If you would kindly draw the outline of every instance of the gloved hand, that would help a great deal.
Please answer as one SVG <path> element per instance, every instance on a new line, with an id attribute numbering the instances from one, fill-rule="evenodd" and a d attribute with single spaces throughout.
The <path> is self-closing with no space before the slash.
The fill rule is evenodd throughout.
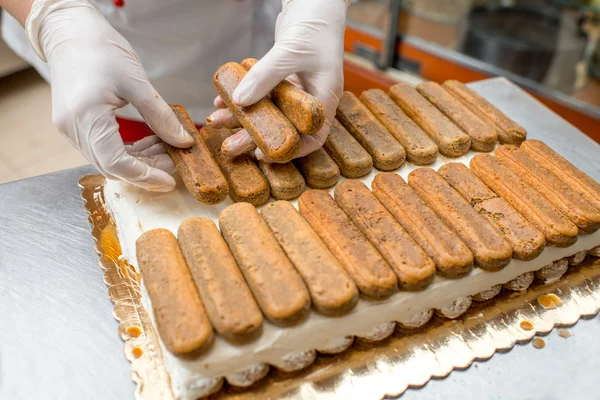
<path id="1" fill-rule="evenodd" d="M 120 179 L 145 189 L 155 191 L 169 191 L 175 189 L 175 179 L 170 175 L 176 169 L 159 138 L 152 137 L 126 147 L 120 137 L 114 111 L 131 102 L 151 128 L 162 140 L 176 147 L 189 147 L 194 140 L 185 131 L 168 105 L 159 95 L 150 83 L 140 61 L 128 42 L 114 29 L 90 2 L 83 0 L 35 0 L 26 24 L 28 38 L 39 56 L 49 64 L 51 77 L 53 120 L 59 131 L 108 179 Z"/>
<path id="2" fill-rule="evenodd" d="M 319 99 L 323 103 L 325 114 L 325 122 L 323 128 L 315 135 L 301 135 L 302 145 L 298 158 L 304 156 L 322 147 L 329 133 L 343 89 L 343 43 L 346 20 L 347 3 L 343 0 L 284 0 L 282 12 L 278 15 L 275 32 L 275 43 L 272 49 L 254 65 L 237 87 L 233 95 L 233 101 L 239 106 L 248 106 L 257 102 L 270 92 L 277 84 L 287 77 L 295 84 L 296 77 L 300 87 Z M 252 150 L 256 147 L 246 131 L 242 130 L 226 140 L 223 147 L 227 155 L 233 156 Z M 221 98 L 217 97 L 214 105 L 220 109 L 207 118 L 212 127 L 227 127 L 232 128 L 240 126 Z M 254 155 L 259 159 L 265 158 L 260 150 L 256 148 Z"/>

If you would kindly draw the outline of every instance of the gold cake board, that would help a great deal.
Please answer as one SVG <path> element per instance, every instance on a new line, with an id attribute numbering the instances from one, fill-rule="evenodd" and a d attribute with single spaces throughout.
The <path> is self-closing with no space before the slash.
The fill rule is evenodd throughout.
<path id="1" fill-rule="evenodd" d="M 488 359 L 497 351 L 508 351 L 516 344 L 530 341 L 534 336 L 547 334 L 556 326 L 571 326 L 581 318 L 594 317 L 600 310 L 600 260 L 595 260 L 573 267 L 557 282 L 545 286 L 536 281 L 527 291 L 520 293 L 503 292 L 488 302 L 474 304 L 465 315 L 453 321 L 436 317 L 421 330 L 397 330 L 389 339 L 373 344 L 355 342 L 350 350 L 334 356 L 319 355 L 313 365 L 299 373 L 287 374 L 273 369 L 267 377 L 248 390 L 242 390 L 227 385 L 210 399 L 269 399 L 336 398 L 370 400 L 379 400 L 386 396 L 398 396 L 411 387 L 421 387 L 431 379 L 446 377 L 452 370 L 468 368 L 474 361 Z M 100 175 L 85 175 L 79 182 L 92 230 L 109 294 L 114 304 L 114 316 L 119 323 L 119 333 L 124 342 L 125 355 L 131 362 L 131 377 L 137 385 L 136 398 L 143 400 L 173 400 L 169 376 L 163 361 L 157 335 L 141 302 L 140 277 L 133 267 L 123 260 L 114 222 L 106 210 L 102 190 L 105 178 Z M 552 292 L 563 302 L 557 308 L 546 308 L 538 302 L 538 296 Z M 533 329 L 528 331 L 519 327 L 522 320 L 533 323 Z"/>

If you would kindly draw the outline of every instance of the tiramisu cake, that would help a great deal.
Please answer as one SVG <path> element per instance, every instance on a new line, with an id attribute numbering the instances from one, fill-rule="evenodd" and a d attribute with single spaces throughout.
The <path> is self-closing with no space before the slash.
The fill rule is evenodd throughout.
<path id="1" fill-rule="evenodd" d="M 434 312 L 445 318 L 458 318 L 473 302 L 490 300 L 502 290 L 523 291 L 537 278 L 546 283 L 560 278 L 571 264 L 577 264 L 600 244 L 600 185 L 539 140 L 525 140 L 526 131 L 469 88 L 455 81 L 440 85 L 430 82 L 415 87 L 397 84 L 387 92 L 368 89 L 359 97 L 345 92 L 324 149 L 286 164 L 257 163 L 246 155 L 228 159 L 219 150 L 231 131 L 206 127 L 197 133 L 181 107 L 173 108 L 196 142 L 189 150 L 169 149 L 181 173 L 176 191 L 152 194 L 117 181 L 107 181 L 104 190 L 105 202 L 115 222 L 124 258 L 142 274 L 143 303 L 155 326 L 175 398 L 191 400 L 218 392 L 224 383 L 245 388 L 264 378 L 272 368 L 290 372 L 308 367 L 318 355 L 344 352 L 355 340 L 380 341 L 391 335 L 397 325 L 413 329 L 427 324 Z M 259 139 L 263 120 L 252 113 L 263 112 L 285 129 L 291 139 L 280 146 L 261 139 L 272 156 L 287 161 L 294 150 L 302 113 L 287 117 L 284 107 L 265 99 L 255 110 L 239 109 L 236 117 Z M 245 70 L 228 64 L 216 73 L 217 87 L 227 103 L 227 79 L 241 79 Z M 298 89 L 286 86 L 271 96 L 281 101 Z"/>

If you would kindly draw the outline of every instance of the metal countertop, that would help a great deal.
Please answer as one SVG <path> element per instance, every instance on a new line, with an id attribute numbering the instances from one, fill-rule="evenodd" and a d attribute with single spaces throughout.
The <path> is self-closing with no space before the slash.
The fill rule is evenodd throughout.
<path id="1" fill-rule="evenodd" d="M 129 376 L 129 363 L 124 356 L 123 343 L 117 334 L 117 323 L 112 316 L 113 306 L 109 299 L 90 232 L 90 227 L 77 182 L 82 175 L 96 172 L 90 165 L 15 182 L 0 185 L 0 399 L 133 399 L 135 387 Z M 583 320 L 569 330 L 573 336 L 567 339 L 559 338 L 554 330 L 546 339 L 547 347 L 538 351 L 529 344 L 519 345 L 509 352 L 495 355 L 487 362 L 477 362 L 466 370 L 453 372 L 447 379 L 430 381 L 423 389 L 412 389 L 403 394 L 402 399 L 561 399 L 598 399 L 597 378 L 600 374 L 600 316 L 589 320 Z M 529 138 L 541 139 L 595 179 L 600 181 L 600 146 L 516 86 L 501 78 L 497 78 L 469 84 L 529 130 Z"/>

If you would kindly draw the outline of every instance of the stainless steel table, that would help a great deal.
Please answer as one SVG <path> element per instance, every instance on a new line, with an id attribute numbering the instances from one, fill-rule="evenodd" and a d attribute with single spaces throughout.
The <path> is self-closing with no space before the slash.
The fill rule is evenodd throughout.
<path id="1" fill-rule="evenodd" d="M 96 172 L 92 167 L 82 167 L 11 183 L 0 185 L 0 400 L 30 399 L 133 399 L 135 387 L 129 377 L 129 363 L 125 358 L 103 278 L 77 182 L 82 175 Z M 597 382 L 600 370 L 600 316 L 589 320 L 581 321 L 569 331 L 574 335 L 567 339 L 559 338 L 554 330 L 548 337 L 546 349 L 536 350 L 529 344 L 518 346 L 506 354 L 497 354 L 489 361 L 476 363 L 466 371 L 455 371 L 447 379 L 430 381 L 423 389 L 406 391 L 404 399 L 560 399 L 600 399 Z M 501 78 L 474 83 L 470 85 L 526 127 L 530 138 L 542 139 L 600 182 L 600 146 L 524 92 Z"/>

